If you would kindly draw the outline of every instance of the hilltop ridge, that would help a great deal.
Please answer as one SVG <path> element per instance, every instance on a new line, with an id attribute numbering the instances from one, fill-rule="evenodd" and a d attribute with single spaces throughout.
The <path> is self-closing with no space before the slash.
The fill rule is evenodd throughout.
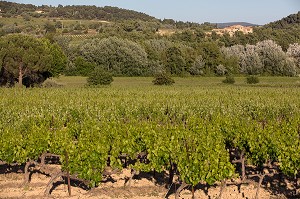
<path id="1" fill-rule="evenodd" d="M 4 17 L 8 17 L 20 15 L 27 13 L 34 17 L 54 17 L 67 19 L 86 20 L 94 20 L 115 21 L 130 20 L 153 21 L 166 21 L 170 22 L 171 21 L 176 22 L 172 19 L 159 19 L 153 16 L 151 16 L 142 12 L 121 8 L 109 6 L 100 7 L 93 5 L 70 5 L 62 6 L 64 5 L 53 6 L 45 5 L 39 6 L 31 4 L 26 4 L 18 3 L 7 1 L 0 1 L 0 12 Z M 289 24 L 300 23 L 300 17 L 299 11 L 297 14 L 293 14 L 280 20 L 273 22 L 271 22 L 266 26 L 280 28 L 284 27 Z M 255 27 L 260 25 L 247 22 L 221 22 L 215 23 L 207 22 L 218 28 L 224 28 L 236 25 L 240 25 L 246 27 Z M 200 24 L 198 23 L 192 22 L 195 24 Z"/>
<path id="2" fill-rule="evenodd" d="M 300 26 L 300 10 L 298 13 L 294 14 L 292 14 L 277 21 L 269 23 L 270 24 L 265 25 L 265 27 L 268 27 L 276 29 L 286 29 L 290 28 L 290 27 L 295 25 Z"/>
<path id="3" fill-rule="evenodd" d="M 5 1 L 0 1 L 0 6 L 1 12 L 3 16 L 14 16 L 23 14 L 25 12 L 35 17 L 58 17 L 68 19 L 87 19 L 89 20 L 94 19 L 111 21 L 122 20 L 128 20 L 132 19 L 146 21 L 150 21 L 157 20 L 156 18 L 141 12 L 130 10 L 109 6 L 102 7 L 82 5 L 69 5 L 65 6 L 59 5 L 56 7 L 45 5 L 40 6 L 36 6 L 31 4 L 23 4 Z"/>

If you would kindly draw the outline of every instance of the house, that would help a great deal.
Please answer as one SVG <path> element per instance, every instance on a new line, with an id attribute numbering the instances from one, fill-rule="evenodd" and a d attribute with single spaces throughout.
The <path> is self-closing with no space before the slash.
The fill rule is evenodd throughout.
<path id="1" fill-rule="evenodd" d="M 36 10 L 35 13 L 42 14 L 46 13 L 45 12 L 41 10 Z"/>
<path id="2" fill-rule="evenodd" d="M 234 25 L 232 26 L 226 27 L 222 29 L 213 29 L 212 31 L 219 35 L 222 35 L 226 33 L 229 33 L 230 36 L 232 36 L 236 33 L 235 32 L 239 31 L 245 34 L 253 33 L 253 27 L 247 27 L 240 25 Z"/>

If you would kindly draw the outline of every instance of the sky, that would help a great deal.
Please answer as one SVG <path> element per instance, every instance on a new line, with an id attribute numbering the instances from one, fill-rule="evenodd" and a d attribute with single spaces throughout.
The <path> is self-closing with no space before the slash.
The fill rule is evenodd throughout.
<path id="1" fill-rule="evenodd" d="M 170 18 L 178 21 L 203 23 L 204 22 L 218 23 L 231 22 L 247 22 L 261 25 L 278 20 L 291 14 L 294 14 L 300 11 L 300 0 L 72 0 L 14 0 L 6 0 L 19 3 L 28 3 L 36 5 L 50 5 L 57 6 L 58 4 L 65 5 L 95 5 L 100 7 L 105 6 L 113 6 L 142 12 L 155 17 L 159 19 Z"/>

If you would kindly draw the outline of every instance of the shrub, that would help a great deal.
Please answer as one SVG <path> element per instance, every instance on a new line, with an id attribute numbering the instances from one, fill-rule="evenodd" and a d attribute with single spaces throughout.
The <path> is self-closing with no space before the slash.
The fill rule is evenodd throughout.
<path id="1" fill-rule="evenodd" d="M 155 84 L 153 85 L 171 85 L 176 82 L 166 73 L 162 72 L 163 73 L 160 73 L 156 75 L 155 74 L 155 78 L 152 82 Z"/>
<path id="2" fill-rule="evenodd" d="M 246 78 L 247 85 L 248 84 L 255 84 L 259 83 L 259 78 L 256 76 L 251 76 L 253 75 L 249 76 Z"/>
<path id="3" fill-rule="evenodd" d="M 235 80 L 233 76 L 226 76 L 226 79 L 222 81 L 223 83 L 230 84 L 234 84 L 235 82 Z"/>
<path id="4" fill-rule="evenodd" d="M 64 29 L 63 28 L 62 33 L 69 33 L 69 30 L 68 29 Z"/>
<path id="5" fill-rule="evenodd" d="M 107 85 L 111 84 L 112 81 L 113 83 L 113 79 L 112 74 L 107 71 L 105 71 L 101 66 L 100 68 L 99 66 L 95 68 L 93 72 L 89 75 L 87 81 L 89 86 L 90 85 Z"/>
<path id="6" fill-rule="evenodd" d="M 31 19 L 31 17 L 27 14 L 23 16 L 24 21 L 30 21 Z"/>

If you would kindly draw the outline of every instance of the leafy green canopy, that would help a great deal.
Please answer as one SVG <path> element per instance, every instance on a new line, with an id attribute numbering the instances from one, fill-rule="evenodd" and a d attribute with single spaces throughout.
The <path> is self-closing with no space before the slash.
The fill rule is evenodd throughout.
<path id="1" fill-rule="evenodd" d="M 8 35 L 2 38 L 0 42 L 0 67 L 1 71 L 0 76 L 0 84 L 5 84 L 9 83 L 13 86 L 17 80 L 20 86 L 24 84 L 27 86 L 31 86 L 34 84 L 43 82 L 47 77 L 56 76 L 63 70 L 67 62 L 67 59 L 60 48 L 57 44 L 51 44 L 48 40 L 38 39 L 34 37 L 26 35 L 18 34 L 11 34 L 13 35 Z"/>
<path id="2" fill-rule="evenodd" d="M 111 72 L 115 75 L 135 76 L 139 76 L 146 75 L 148 63 L 147 58 L 147 54 L 143 48 L 138 44 L 134 42 L 124 39 L 113 37 L 109 38 L 101 39 L 95 39 L 91 40 L 84 44 L 81 48 L 81 53 L 85 58 L 88 62 L 95 63 L 98 65 L 104 65 L 105 69 Z"/>

